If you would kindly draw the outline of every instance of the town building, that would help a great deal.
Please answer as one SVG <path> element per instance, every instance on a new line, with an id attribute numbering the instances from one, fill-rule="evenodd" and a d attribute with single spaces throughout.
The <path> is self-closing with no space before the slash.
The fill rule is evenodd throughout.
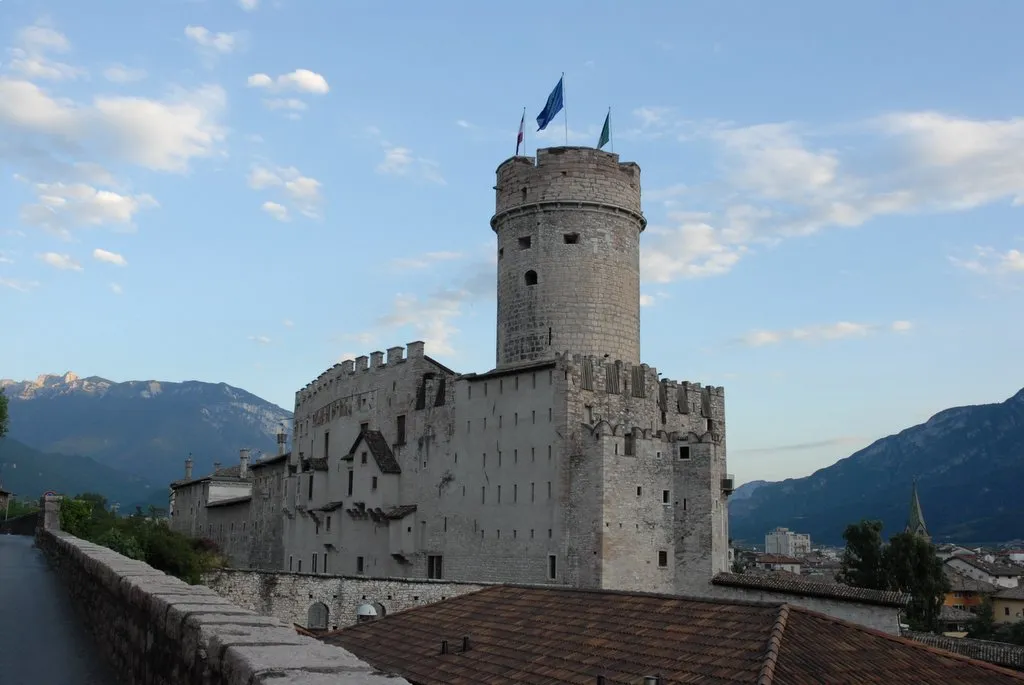
<path id="1" fill-rule="evenodd" d="M 1016 623 L 1024 621 L 1024 585 L 1011 588 L 1006 588 L 998 591 L 992 595 L 993 616 L 996 623 Z"/>
<path id="2" fill-rule="evenodd" d="M 946 558 L 945 565 L 960 574 L 976 580 L 980 580 L 1000 588 L 1017 588 L 1024 573 L 1023 567 L 1000 564 L 984 561 L 977 556 L 969 555 L 963 555 Z"/>
<path id="3" fill-rule="evenodd" d="M 810 535 L 797 533 L 783 527 L 778 527 L 765 535 L 765 554 L 781 555 L 791 557 L 799 557 L 810 554 L 811 550 Z"/>
<path id="4" fill-rule="evenodd" d="M 795 557 L 778 554 L 761 554 L 756 557 L 755 564 L 756 569 L 768 571 L 782 571 L 798 575 L 801 575 L 801 560 Z"/>
<path id="5" fill-rule="evenodd" d="M 949 582 L 950 589 L 944 596 L 944 606 L 962 610 L 972 613 L 976 613 L 986 599 L 996 593 L 1000 589 L 996 585 L 987 581 L 958 572 L 948 565 L 943 565 L 943 571 Z"/>
<path id="6" fill-rule="evenodd" d="M 639 244 L 646 222 L 640 207 L 640 167 L 593 148 L 560 147 L 538 150 L 536 158 L 514 157 L 497 167 L 496 210 L 490 225 L 497 235 L 497 339 L 495 368 L 483 373 L 458 373 L 427 355 L 422 341 L 336 364 L 296 394 L 294 441 L 284 487 L 283 570 L 376 576 L 533 583 L 670 592 L 703 590 L 715 574 L 728 569 L 727 497 L 734 487 L 726 468 L 724 389 L 668 379 L 640 360 Z"/>

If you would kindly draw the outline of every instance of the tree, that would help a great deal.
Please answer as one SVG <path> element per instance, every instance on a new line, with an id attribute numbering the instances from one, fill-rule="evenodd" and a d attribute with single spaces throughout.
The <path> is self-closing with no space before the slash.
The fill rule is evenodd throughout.
<path id="1" fill-rule="evenodd" d="M 968 629 L 968 637 L 979 639 L 991 639 L 995 630 L 995 623 L 993 606 L 990 597 L 985 597 L 983 601 L 977 610 L 975 618 L 972 622 Z"/>
<path id="2" fill-rule="evenodd" d="M 912 598 L 907 610 L 908 620 L 914 628 L 932 631 L 938 628 L 939 616 L 945 595 L 951 588 L 943 569 L 943 561 L 937 557 L 934 545 L 921 536 L 909 531 L 893 535 L 883 552 L 883 563 L 888 589 L 910 594 Z"/>
<path id="3" fill-rule="evenodd" d="M 8 399 L 5 394 L 4 390 L 0 387 L 0 438 L 4 437 L 7 433 L 9 424 L 8 405 Z"/>
<path id="4" fill-rule="evenodd" d="M 881 521 L 863 519 L 860 523 L 848 525 L 843 534 L 846 546 L 841 563 L 841 570 L 838 578 L 841 582 L 857 587 L 881 590 L 889 589 L 884 566 L 884 559 L 881 533 L 883 526 Z"/>

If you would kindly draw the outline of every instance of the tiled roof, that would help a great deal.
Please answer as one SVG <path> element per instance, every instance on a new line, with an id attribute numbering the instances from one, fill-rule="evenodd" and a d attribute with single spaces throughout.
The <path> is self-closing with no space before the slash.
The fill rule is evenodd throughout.
<path id="1" fill-rule="evenodd" d="M 946 576 L 949 581 L 951 591 L 958 592 L 993 593 L 999 589 L 997 586 L 982 580 L 971 578 L 960 573 L 948 565 L 944 565 L 943 569 Z"/>
<path id="2" fill-rule="evenodd" d="M 175 489 L 209 480 L 247 480 L 251 479 L 251 474 L 244 479 L 240 477 L 241 472 L 240 465 L 234 465 L 234 466 L 218 469 L 211 474 L 191 479 L 182 479 L 171 483 L 171 488 Z"/>
<path id="3" fill-rule="evenodd" d="M 396 520 L 401 519 L 417 510 L 417 505 L 399 505 L 401 506 L 394 507 L 384 512 L 383 518 L 391 520 Z"/>
<path id="4" fill-rule="evenodd" d="M 969 555 L 959 555 L 949 558 L 946 563 L 955 560 L 959 560 L 993 576 L 1012 577 L 1024 576 L 1024 568 L 1001 564 L 993 564 Z"/>
<path id="5" fill-rule="evenodd" d="M 283 454 L 277 454 L 259 459 L 251 464 L 250 469 L 253 469 L 267 466 L 287 460 L 290 456 L 290 451 Z"/>
<path id="6" fill-rule="evenodd" d="M 778 564 L 801 564 L 801 560 L 790 556 L 777 554 L 761 554 L 756 557 L 757 563 Z"/>
<path id="7" fill-rule="evenodd" d="M 1024 682 L 1024 674 L 1019 674 L 786 604 L 699 599 L 678 596 L 536 587 L 496 586 L 319 636 L 325 642 L 341 646 L 381 670 L 401 675 L 415 685 L 592 684 L 602 675 L 608 685 L 642 683 L 644 676 L 660 675 L 665 683 L 742 683 L 778 685 L 915 683 L 921 685 L 1007 684 Z M 442 639 L 448 642 L 448 654 L 441 654 Z M 468 637 L 469 651 L 462 651 L 463 637 Z"/>
<path id="8" fill-rule="evenodd" d="M 758 590 L 791 594 L 810 597 L 816 597 L 886 606 L 901 607 L 906 606 L 909 601 L 909 596 L 899 592 L 874 590 L 854 587 L 839 583 L 820 582 L 812 580 L 806 580 L 793 574 L 742 574 L 720 573 L 711 580 L 714 584 Z"/>
<path id="9" fill-rule="evenodd" d="M 206 504 L 206 508 L 227 506 L 242 503 L 247 503 L 251 501 L 251 495 L 247 495 L 209 502 Z"/>
<path id="10" fill-rule="evenodd" d="M 1002 599 L 1024 600 L 1024 586 L 1017 585 L 1017 587 L 1004 589 L 1000 590 L 994 594 L 994 597 Z"/>
<path id="11" fill-rule="evenodd" d="M 971 612 L 948 605 L 943 605 L 940 610 L 939 620 L 943 622 L 967 622 L 975 620 L 977 616 Z"/>
<path id="12" fill-rule="evenodd" d="M 911 640 L 956 653 L 963 656 L 1014 669 L 1024 672 L 1024 647 L 1007 643 L 966 638 L 949 637 L 935 634 L 905 631 L 903 635 Z"/>
<path id="13" fill-rule="evenodd" d="M 348 457 L 353 458 L 360 443 L 364 441 L 373 456 L 381 472 L 387 474 L 401 474 L 401 468 L 385 438 L 379 431 L 371 430 L 362 430 L 349 450 Z"/>

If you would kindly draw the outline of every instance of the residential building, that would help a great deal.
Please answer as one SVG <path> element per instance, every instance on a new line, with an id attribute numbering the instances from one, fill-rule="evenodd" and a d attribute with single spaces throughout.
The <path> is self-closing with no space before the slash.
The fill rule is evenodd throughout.
<path id="1" fill-rule="evenodd" d="M 962 555 L 948 558 L 945 562 L 946 566 L 961 574 L 974 579 L 981 580 L 1001 588 L 1014 588 L 1018 586 L 1021 576 L 1024 576 L 1024 568 L 1020 567 L 987 562 L 975 556 Z"/>
<path id="2" fill-rule="evenodd" d="M 809 534 L 800 534 L 783 527 L 778 527 L 765 535 L 765 553 L 793 557 L 800 557 L 811 553 L 811 543 Z"/>
<path id="3" fill-rule="evenodd" d="M 956 571 L 950 565 L 943 565 L 943 571 L 950 583 L 950 591 L 944 596 L 944 606 L 967 611 L 972 613 L 976 612 L 986 599 L 996 593 L 1000 588 L 994 584 L 976 577 L 972 577 Z"/>
<path id="4" fill-rule="evenodd" d="M 770 571 L 784 571 L 798 575 L 801 573 L 801 560 L 794 557 L 778 554 L 761 554 L 756 558 L 755 565 L 758 569 Z"/>
<path id="5" fill-rule="evenodd" d="M 1024 585 L 1000 590 L 992 596 L 993 612 L 995 623 L 1016 623 L 1024 620 Z"/>

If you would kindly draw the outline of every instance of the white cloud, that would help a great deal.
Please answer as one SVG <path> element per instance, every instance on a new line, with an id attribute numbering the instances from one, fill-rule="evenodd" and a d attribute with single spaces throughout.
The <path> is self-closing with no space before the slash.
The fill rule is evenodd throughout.
<path id="1" fill-rule="evenodd" d="M 640 307 L 649 307 L 655 305 L 655 297 L 651 295 L 647 294 L 641 294 L 640 299 Z"/>
<path id="2" fill-rule="evenodd" d="M 305 102 L 296 98 L 273 98 L 264 100 L 264 105 L 269 109 L 273 111 L 283 110 L 288 112 L 292 115 L 307 110 L 309 106 Z"/>
<path id="3" fill-rule="evenodd" d="M 121 285 L 115 282 L 109 284 L 111 292 L 116 295 L 119 295 L 123 294 L 123 289 Z"/>
<path id="4" fill-rule="evenodd" d="M 268 214 L 279 221 L 285 222 L 290 220 L 288 209 L 283 205 L 270 201 L 266 201 L 261 205 L 261 209 Z"/>
<path id="5" fill-rule="evenodd" d="M 30 79 L 46 79 L 53 80 L 72 79 L 85 74 L 84 70 L 49 58 L 51 53 L 60 54 L 70 52 L 71 45 L 66 36 L 50 27 L 39 25 L 34 25 L 22 29 L 17 35 L 16 46 L 8 49 L 10 60 L 8 66 L 12 71 Z"/>
<path id="6" fill-rule="evenodd" d="M 52 147 L 64 150 L 71 146 L 79 148 L 86 154 L 107 155 L 157 171 L 185 172 L 191 159 L 210 156 L 216 152 L 225 135 L 219 121 L 226 104 L 225 92 L 218 86 L 205 86 L 192 91 L 177 90 L 161 101 L 138 97 L 106 96 L 96 97 L 91 104 L 83 105 L 64 99 L 56 99 L 31 82 L 0 77 L 0 131 L 7 135 L 37 138 Z"/>
<path id="7" fill-rule="evenodd" d="M 109 81 L 120 84 L 137 82 L 146 78 L 147 74 L 145 70 L 136 68 L 131 68 L 121 64 L 114 64 L 104 70 L 103 75 Z"/>
<path id="8" fill-rule="evenodd" d="M 473 126 L 469 121 L 463 120 L 460 119 L 455 122 L 458 127 L 463 128 L 472 128 Z"/>
<path id="9" fill-rule="evenodd" d="M 290 328 L 294 326 L 294 322 L 290 319 L 286 319 L 282 322 L 285 327 Z"/>
<path id="10" fill-rule="evenodd" d="M 441 185 L 445 185 L 446 181 L 441 174 L 438 163 L 431 160 L 416 156 L 409 148 L 398 146 L 388 146 L 385 150 L 384 157 L 377 167 L 377 172 L 385 175 L 406 176 L 417 178 Z"/>
<path id="11" fill-rule="evenodd" d="M 16 291 L 26 293 L 37 287 L 40 284 L 36 281 L 26 281 L 4 278 L 0 278 L 0 286 L 12 289 Z"/>
<path id="12" fill-rule="evenodd" d="M 69 255 L 52 252 L 47 252 L 38 256 L 45 263 L 57 269 L 63 270 L 82 271 L 82 266 Z"/>
<path id="13" fill-rule="evenodd" d="M 201 48 L 218 54 L 229 54 L 235 50 L 238 44 L 238 34 L 222 32 L 213 32 L 202 26 L 189 25 L 184 29 L 184 33 L 187 38 Z"/>
<path id="14" fill-rule="evenodd" d="M 742 342 L 748 346 L 758 347 L 777 344 L 787 340 L 809 342 L 815 342 L 836 340 L 859 337 L 865 337 L 882 329 L 879 325 L 841 321 L 833 324 L 817 325 L 786 330 L 754 330 L 743 336 Z M 904 333 L 912 330 L 912 322 L 903 320 L 893 322 L 886 327 L 893 332 Z"/>
<path id="15" fill-rule="evenodd" d="M 1016 249 L 1009 249 L 1005 252 L 1001 252 L 990 246 L 975 246 L 973 258 L 966 258 L 949 257 L 950 261 L 958 267 L 981 275 L 994 275 L 1014 273 L 1024 273 L 1024 252 Z"/>
<path id="16" fill-rule="evenodd" d="M 436 251 L 413 257 L 396 258 L 391 261 L 391 265 L 396 269 L 400 270 L 423 269 L 433 266 L 440 262 L 460 259 L 464 256 L 461 252 L 445 251 Z"/>
<path id="17" fill-rule="evenodd" d="M 262 345 L 268 344 L 272 341 L 270 338 L 264 335 L 251 335 L 248 339 Z"/>
<path id="18" fill-rule="evenodd" d="M 92 254 L 93 258 L 99 261 L 119 266 L 127 266 L 127 262 L 124 257 L 120 254 L 108 251 L 100 248 L 95 248 Z"/>
<path id="19" fill-rule="evenodd" d="M 675 206 L 674 196 L 687 192 L 687 205 L 708 207 L 702 214 L 654 228 L 644 256 L 645 278 L 663 281 L 727 273 L 744 252 L 759 243 L 769 244 L 788 238 L 809 235 L 831 227 L 856 227 L 880 216 L 961 211 L 1001 201 L 1024 204 L 1024 119 L 974 120 L 932 112 L 899 112 L 833 130 L 816 131 L 792 122 L 740 126 L 719 122 L 687 122 L 666 108 L 641 108 L 633 113 L 639 124 L 636 136 L 711 141 L 718 155 L 724 181 L 645 194 L 645 199 L 663 200 L 670 209 Z M 959 265 L 972 270 L 997 268 L 981 259 L 961 260 Z"/>
<path id="20" fill-rule="evenodd" d="M 23 223 L 41 228 L 67 237 L 71 228 L 78 226 L 114 225 L 132 229 L 135 215 L 142 210 L 159 206 L 149 194 L 125 195 L 112 191 L 98 189 L 87 184 L 39 183 L 32 186 L 37 196 L 36 202 L 22 207 L 20 217 Z"/>
<path id="21" fill-rule="evenodd" d="M 275 188 L 302 214 L 310 218 L 318 218 L 323 201 L 321 190 L 323 185 L 315 178 L 304 176 L 296 167 L 279 167 L 271 168 L 255 164 L 251 169 L 248 179 L 249 186 L 255 190 Z M 263 205 L 266 212 L 280 212 L 277 208 L 287 210 L 286 206 L 275 202 L 268 202 Z M 274 210 L 267 209 L 267 205 L 274 205 Z"/>
<path id="22" fill-rule="evenodd" d="M 327 81 L 321 74 L 305 69 L 297 69 L 292 72 L 280 75 L 275 78 L 263 73 L 254 74 L 248 77 L 247 82 L 248 87 L 263 88 L 281 91 L 290 90 L 319 95 L 327 94 L 330 89 Z"/>
<path id="23" fill-rule="evenodd" d="M 0 251 L 0 264 L 13 264 L 14 260 L 9 257 L 7 252 Z"/>
<path id="24" fill-rule="evenodd" d="M 246 11 L 253 11 L 258 8 L 259 0 L 238 0 L 238 3 L 241 8 Z"/>

